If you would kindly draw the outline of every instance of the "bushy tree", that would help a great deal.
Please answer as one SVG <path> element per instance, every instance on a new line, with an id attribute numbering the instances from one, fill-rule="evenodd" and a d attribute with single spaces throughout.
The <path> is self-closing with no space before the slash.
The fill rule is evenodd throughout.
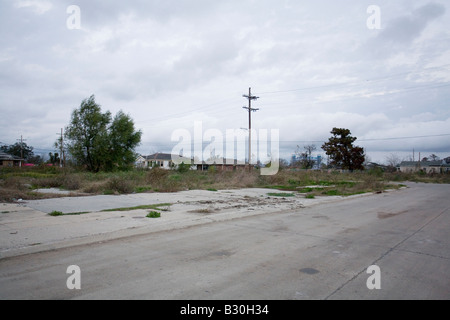
<path id="1" fill-rule="evenodd" d="M 11 155 L 27 160 L 33 157 L 34 157 L 33 147 L 28 145 L 24 142 L 22 143 L 18 142 L 14 144 L 9 146 L 5 145 L 0 147 L 2 151 Z"/>
<path id="2" fill-rule="evenodd" d="M 121 111 L 113 119 L 109 111 L 102 113 L 100 105 L 95 102 L 95 96 L 93 95 L 88 99 L 83 100 L 79 108 L 73 111 L 70 124 L 65 131 L 65 138 L 67 142 L 69 152 L 75 161 L 79 164 L 85 166 L 90 171 L 96 172 L 103 170 L 123 169 L 133 165 L 135 158 L 134 148 L 140 144 L 142 132 L 135 130 L 133 120 Z"/>
<path id="3" fill-rule="evenodd" d="M 341 128 L 334 128 L 331 132 L 332 136 L 329 141 L 323 144 L 322 148 L 331 159 L 331 165 L 344 169 L 351 170 L 360 170 L 364 169 L 363 164 L 365 159 L 364 150 L 363 148 L 352 145 L 357 139 L 356 137 L 352 137 L 349 129 Z"/>

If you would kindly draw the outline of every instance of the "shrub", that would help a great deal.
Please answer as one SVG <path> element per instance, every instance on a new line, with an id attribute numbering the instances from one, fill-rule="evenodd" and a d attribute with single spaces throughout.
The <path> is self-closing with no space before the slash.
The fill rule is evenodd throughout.
<path id="1" fill-rule="evenodd" d="M 189 171 L 190 170 L 190 166 L 189 164 L 185 164 L 183 161 L 181 164 L 179 164 L 177 169 L 175 170 L 178 171 L 180 173 L 184 173 Z"/>
<path id="2" fill-rule="evenodd" d="M 81 188 L 82 186 L 82 178 L 78 175 L 67 175 L 66 177 L 65 175 L 62 181 L 62 187 L 67 190 L 77 190 Z"/>
<path id="3" fill-rule="evenodd" d="M 338 190 L 333 189 L 333 190 L 324 191 L 323 194 L 330 196 L 335 196 L 339 194 Z"/>
<path id="4" fill-rule="evenodd" d="M 159 218 L 161 216 L 159 212 L 155 211 L 151 211 L 145 216 L 148 218 Z"/>
<path id="5" fill-rule="evenodd" d="M 134 187 L 133 182 L 128 180 L 122 179 L 119 177 L 111 177 L 107 185 L 107 189 L 110 190 L 120 193 L 130 193 L 134 191 Z"/>
<path id="6" fill-rule="evenodd" d="M 368 174 L 371 175 L 378 177 L 382 177 L 384 173 L 383 169 L 382 168 L 374 167 L 376 168 L 372 168 L 368 170 Z"/>
<path id="7" fill-rule="evenodd" d="M 159 168 L 160 167 L 155 167 L 148 171 L 145 178 L 146 182 L 152 184 L 152 185 L 156 185 L 162 182 L 166 179 L 169 174 L 169 173 L 167 170 Z"/>

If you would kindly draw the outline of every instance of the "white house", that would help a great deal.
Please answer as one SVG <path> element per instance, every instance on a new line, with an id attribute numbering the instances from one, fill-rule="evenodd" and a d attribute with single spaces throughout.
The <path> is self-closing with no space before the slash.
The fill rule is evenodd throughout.
<path id="1" fill-rule="evenodd" d="M 135 163 L 137 168 L 151 168 L 158 167 L 164 169 L 172 169 L 176 167 L 176 163 L 174 161 L 175 159 L 178 163 L 183 162 L 186 164 L 191 164 L 193 160 L 189 159 L 183 158 L 179 156 L 165 153 L 156 153 L 148 156 L 143 156 L 141 155 L 137 158 Z"/>

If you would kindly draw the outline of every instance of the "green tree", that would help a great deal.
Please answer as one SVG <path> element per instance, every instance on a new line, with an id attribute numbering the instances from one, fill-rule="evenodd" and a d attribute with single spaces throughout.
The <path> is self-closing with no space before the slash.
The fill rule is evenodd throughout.
<path id="1" fill-rule="evenodd" d="M 110 161 L 106 165 L 106 169 L 113 169 L 114 167 L 125 168 L 133 164 L 136 158 L 136 154 L 133 149 L 140 143 L 142 134 L 141 131 L 135 131 L 134 123 L 130 116 L 125 114 L 121 111 L 119 111 L 114 118 L 109 130 L 109 134 L 105 137 L 107 140 L 104 145 L 110 147 L 106 150 L 110 155 Z"/>
<path id="2" fill-rule="evenodd" d="M 141 137 L 141 131 L 135 131 L 132 119 L 121 111 L 117 114 L 113 120 L 109 111 L 102 113 L 101 108 L 95 101 L 95 97 L 93 94 L 90 98 L 82 101 L 80 108 L 73 111 L 70 124 L 65 131 L 65 137 L 69 152 L 77 163 L 85 166 L 90 171 L 96 172 L 103 170 L 123 169 L 131 165 L 134 161 L 134 148 L 140 143 Z"/>
<path id="3" fill-rule="evenodd" d="M 54 155 L 51 151 L 48 155 L 49 155 L 49 160 L 46 162 L 50 163 L 48 164 L 59 165 L 60 159 L 60 157 L 58 153 L 54 153 Z"/>
<path id="4" fill-rule="evenodd" d="M 331 159 L 331 165 L 344 169 L 353 170 L 360 170 L 364 169 L 363 164 L 365 160 L 364 148 L 352 145 L 357 139 L 356 137 L 352 137 L 350 130 L 342 128 L 334 128 L 331 132 L 332 136 L 329 141 L 323 144 L 322 148 Z"/>

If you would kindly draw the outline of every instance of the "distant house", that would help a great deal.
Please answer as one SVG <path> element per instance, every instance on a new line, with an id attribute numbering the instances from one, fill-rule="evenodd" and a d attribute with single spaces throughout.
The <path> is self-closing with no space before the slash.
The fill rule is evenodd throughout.
<path id="1" fill-rule="evenodd" d="M 159 167 L 165 169 L 170 169 L 174 167 L 175 166 L 173 161 L 172 160 L 172 156 L 171 154 L 161 153 L 157 153 L 147 156 L 139 156 L 136 160 L 136 167 L 141 168 L 148 168 Z"/>
<path id="2" fill-rule="evenodd" d="M 24 159 L 2 152 L 0 152 L 0 167 L 20 167 L 23 165 Z"/>
<path id="3" fill-rule="evenodd" d="M 218 159 L 213 162 L 209 161 L 199 161 L 197 160 L 193 161 L 194 167 L 195 165 L 194 169 L 201 171 L 203 170 L 207 170 L 212 167 L 219 171 L 234 171 L 239 169 L 243 169 L 247 166 L 246 165 L 243 161 L 239 161 L 235 159 L 228 159 L 223 158 L 219 159 Z"/>
<path id="4" fill-rule="evenodd" d="M 373 169 L 380 169 L 384 171 L 385 171 L 389 168 L 385 165 L 380 164 L 373 162 L 369 162 L 363 166 L 368 170 Z"/>
<path id="5" fill-rule="evenodd" d="M 192 159 L 175 155 L 164 153 L 157 153 L 147 156 L 143 156 L 141 155 L 136 159 L 135 164 L 137 168 L 145 168 L 143 169 L 158 167 L 164 169 L 173 169 L 177 167 L 177 164 L 183 163 L 191 166 L 190 170 L 195 170 L 202 171 L 207 170 L 212 167 L 219 171 L 233 171 L 239 168 L 245 168 L 245 163 L 234 159 L 218 159 L 213 162 L 209 161 L 201 161 L 196 158 Z"/>
<path id="6" fill-rule="evenodd" d="M 399 171 L 406 173 L 419 172 L 423 172 L 428 174 L 431 173 L 445 173 L 450 172 L 450 165 L 444 160 L 437 160 L 435 161 L 403 161 L 399 167 Z"/>

